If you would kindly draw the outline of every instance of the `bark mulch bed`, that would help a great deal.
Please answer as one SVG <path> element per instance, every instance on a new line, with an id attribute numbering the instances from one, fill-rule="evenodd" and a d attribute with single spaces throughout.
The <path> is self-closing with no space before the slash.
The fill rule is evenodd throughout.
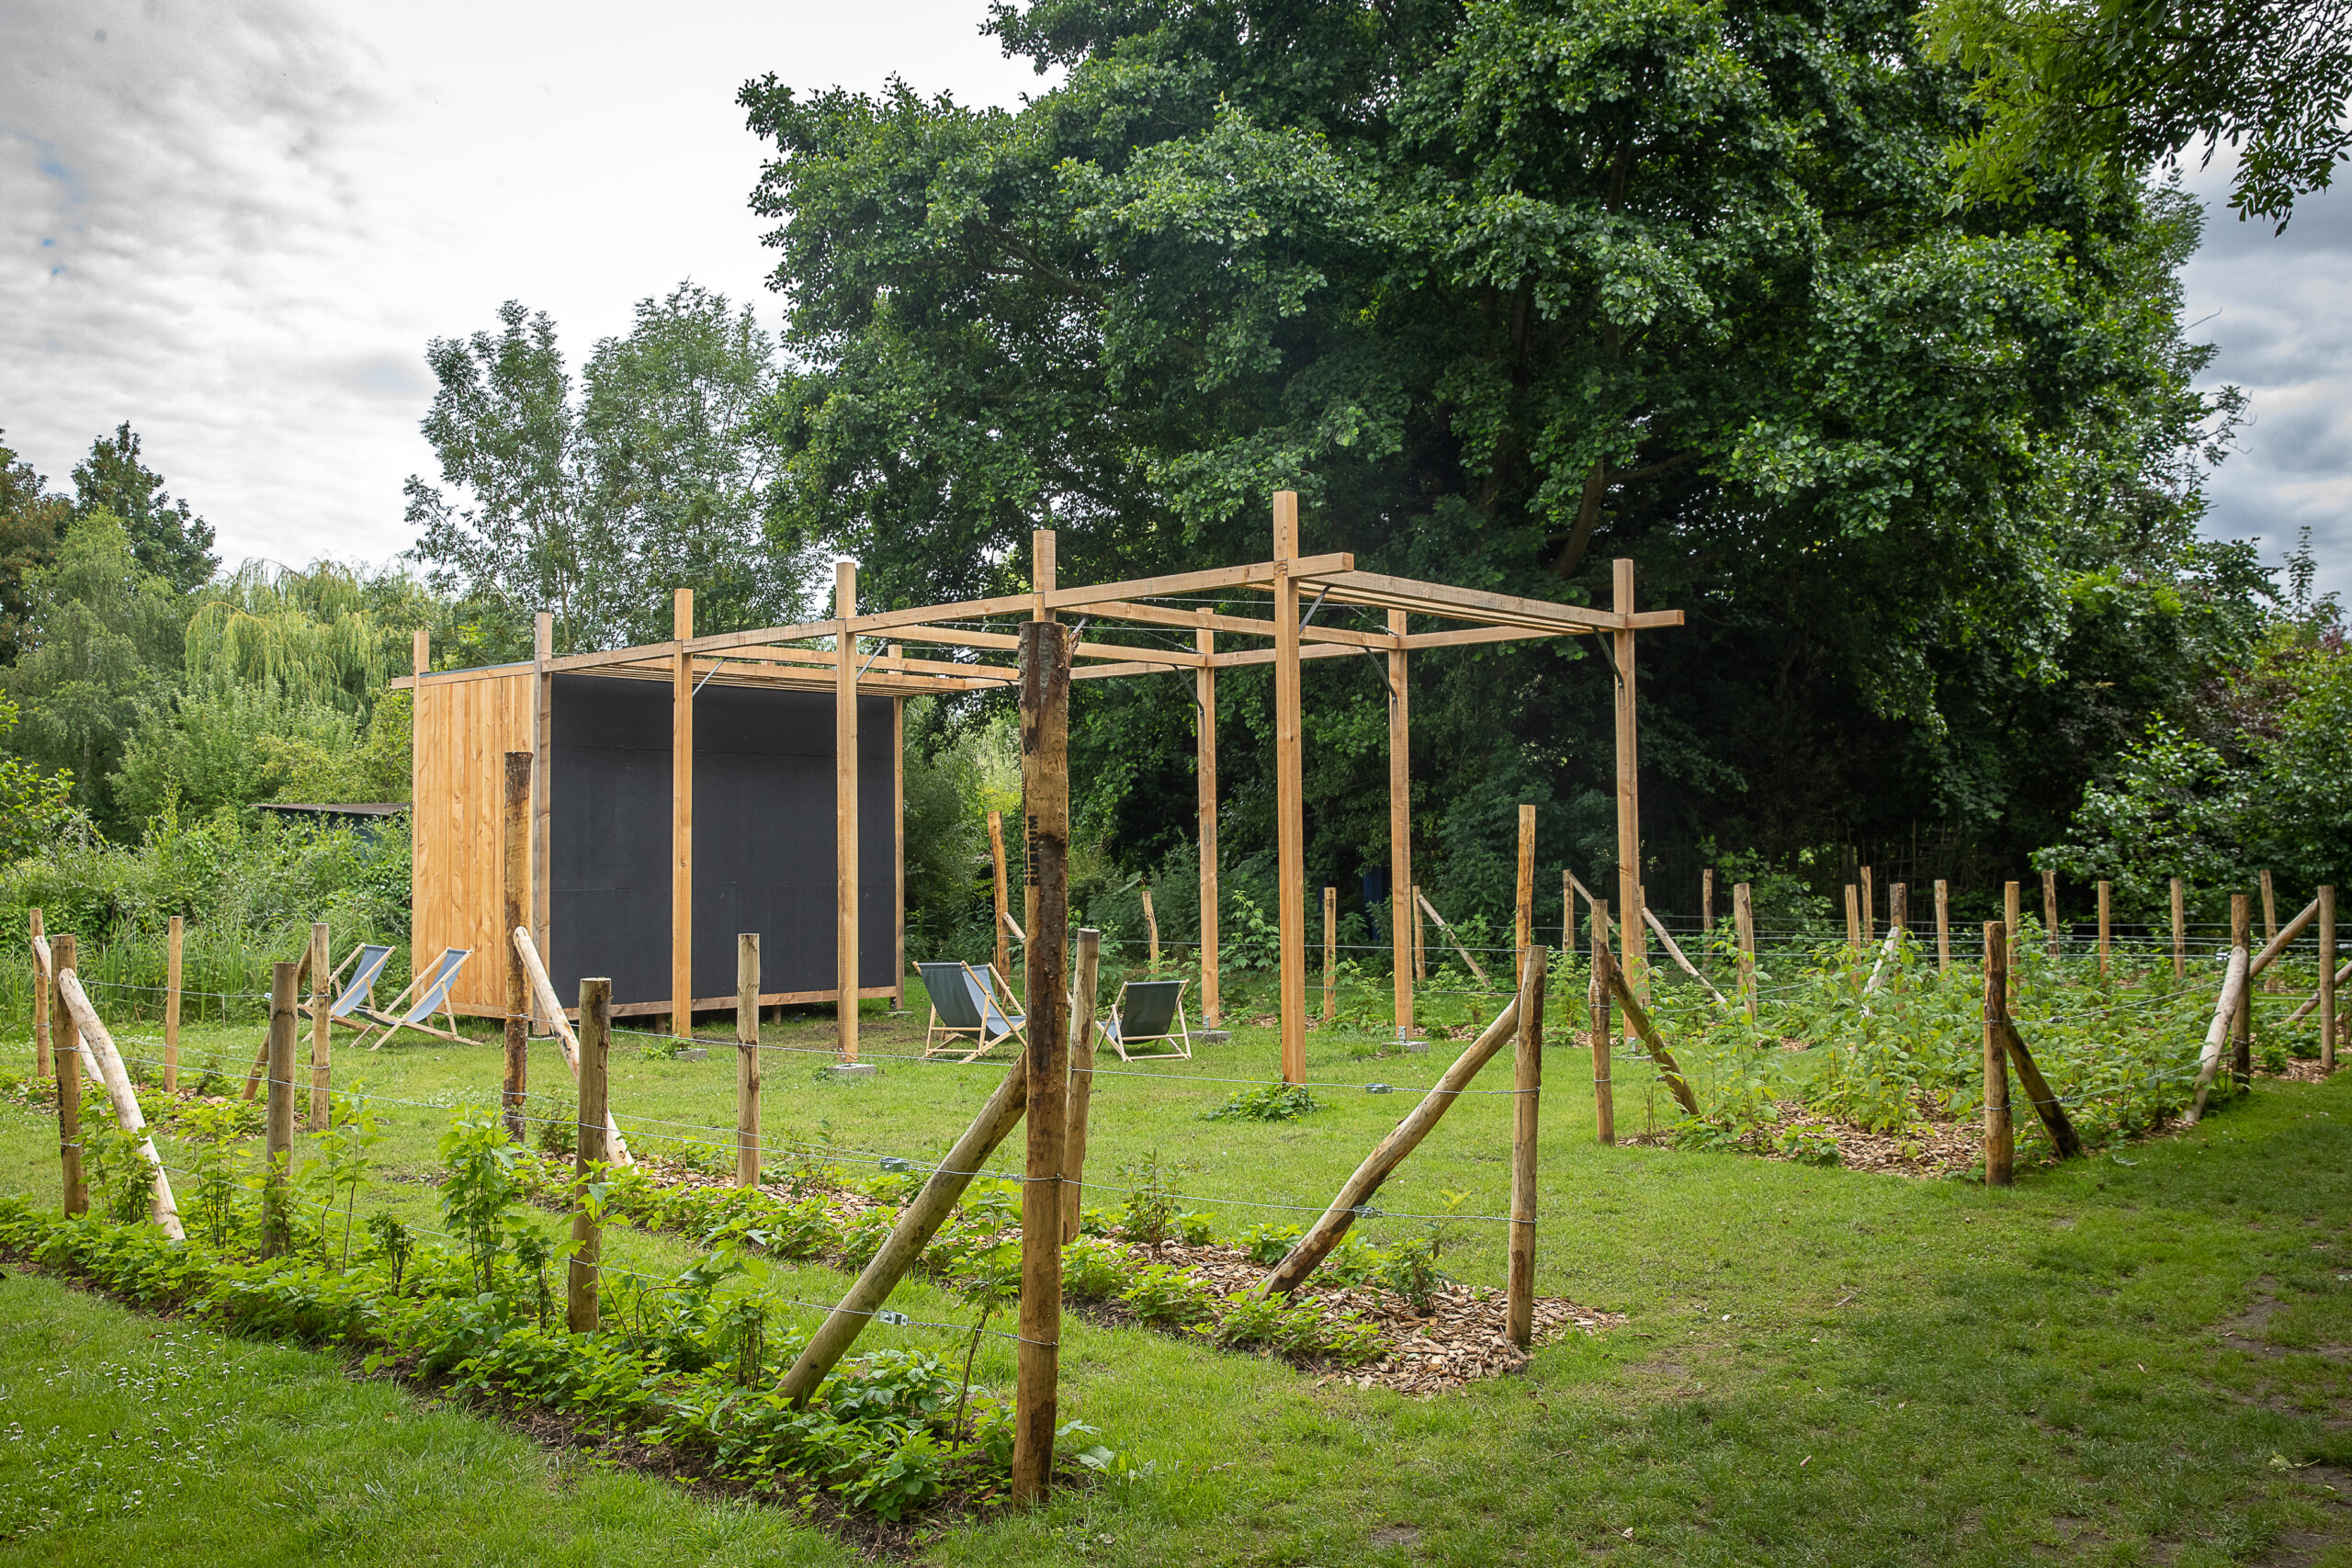
<path id="1" fill-rule="evenodd" d="M 1983 1160 L 1982 1126 L 1974 1121 L 1951 1121 L 1922 1117 L 1910 1131 L 1897 1135 L 1873 1132 L 1825 1116 L 1792 1100 L 1774 1102 L 1781 1115 L 1771 1130 L 1782 1134 L 1793 1129 L 1834 1134 L 1838 1141 L 1838 1167 L 1849 1170 L 1917 1178 L 1943 1178 L 1979 1168 Z M 1758 1133 L 1751 1132 L 1738 1141 L 1742 1151 L 1762 1157 L 1802 1163 L 1800 1157 L 1766 1144 Z M 1672 1135 L 1660 1132 L 1621 1136 L 1620 1143 L 1664 1147 L 1675 1146 Z"/>

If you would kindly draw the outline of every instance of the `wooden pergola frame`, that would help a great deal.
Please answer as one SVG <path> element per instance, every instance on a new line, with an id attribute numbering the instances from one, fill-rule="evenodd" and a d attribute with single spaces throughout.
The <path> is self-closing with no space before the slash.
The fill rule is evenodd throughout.
<path id="1" fill-rule="evenodd" d="M 1079 615 L 1076 680 L 1191 672 L 1196 704 L 1203 1020 L 1217 1023 L 1216 676 L 1220 671 L 1272 664 L 1275 681 L 1282 1050 L 1285 1078 L 1303 1077 L 1306 1010 L 1300 666 L 1308 659 L 1373 657 L 1389 692 L 1390 889 L 1396 1020 L 1413 1029 L 1408 660 L 1412 652 L 1539 637 L 1604 635 L 1614 682 L 1620 910 L 1640 909 L 1635 633 L 1684 624 L 1680 610 L 1635 610 L 1632 561 L 1614 561 L 1611 607 L 1601 610 L 1359 571 L 1349 554 L 1300 555 L 1296 492 L 1274 493 L 1271 560 L 1082 587 L 1057 584 L 1053 531 L 1035 531 L 1029 592 L 859 615 L 854 562 L 837 562 L 833 617 L 798 625 L 695 636 L 691 590 L 678 590 L 669 643 L 552 657 L 548 616 L 540 615 L 535 651 L 533 924 L 545 949 L 548 919 L 546 786 L 551 676 L 578 671 L 671 682 L 673 692 L 672 998 L 673 1028 L 700 1002 L 691 993 L 694 694 L 709 682 L 831 690 L 836 694 L 837 1001 L 858 995 L 857 694 L 894 697 L 894 758 L 902 751 L 904 698 L 1009 688 L 1018 681 L 1015 662 L 987 658 L 1017 649 L 1015 630 L 971 624 Z M 1316 624 L 1327 604 L 1384 610 L 1386 629 L 1375 632 Z M 1202 594 L 1267 596 L 1268 615 L 1243 615 L 1182 602 Z M 1628 975 L 1640 976 L 1646 962 L 1643 920 L 1619 920 Z M 844 1064 L 858 1060 L 857 1010 L 839 1005 L 839 1055 Z M 1189 649 L 1094 639 L 1091 633 L 1129 636 L 1191 633 Z M 903 844 L 899 845 L 897 972 L 903 976 Z M 1218 637 L 1261 639 L 1259 644 L 1220 650 Z M 1440 629 L 1412 629 L 1414 616 L 1453 624 Z M 976 657 L 910 657 L 909 648 Z"/>

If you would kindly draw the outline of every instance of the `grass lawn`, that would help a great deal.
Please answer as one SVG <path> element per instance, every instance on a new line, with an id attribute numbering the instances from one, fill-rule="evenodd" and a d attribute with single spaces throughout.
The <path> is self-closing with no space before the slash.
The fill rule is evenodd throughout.
<path id="1" fill-rule="evenodd" d="M 1061 1408 L 1157 1470 L 1141 1483 L 1066 1491 L 1035 1513 L 938 1526 L 919 1549 L 929 1563 L 1551 1562 L 1575 1558 L 1707 1563 L 2352 1562 L 2352 1082 L 2263 1084 L 2191 1133 L 2022 1178 L 2013 1191 L 1593 1142 L 1589 1055 L 1547 1050 L 1539 1292 L 1631 1315 L 1626 1328 L 1540 1347 L 1529 1371 L 1426 1401 L 1327 1383 L 1276 1362 L 1072 1320 L 1064 1332 Z M 741 1507 L 580 1461 L 394 1385 L 349 1378 L 338 1358 L 236 1340 L 123 1310 L 17 1269 L 0 1286 L 0 1562 L 851 1561 L 854 1550 L 775 1510 Z M 1438 1072 L 1446 1054 L 1358 1060 L 1346 1037 L 1310 1035 L 1307 1071 L 1327 1108 L 1291 1123 L 1202 1121 L 1232 1090 L 1277 1076 L 1274 1032 L 1247 1028 L 1192 1061 L 1123 1072 L 1112 1057 L 1095 1086 L 1090 1169 L 1103 1178 L 1148 1152 L 1190 1166 L 1176 1181 L 1225 1235 L 1321 1201 Z M 765 1078 L 770 1135 L 852 1156 L 935 1156 L 970 1117 L 1002 1067 L 917 1066 L 922 1014 L 866 1020 L 875 1079 L 821 1081 L 827 1020 L 770 1025 Z M 499 1049 L 412 1041 L 380 1053 L 340 1052 L 335 1082 L 387 1097 L 378 1185 L 360 1203 L 435 1225 L 433 1146 L 451 1107 L 495 1103 Z M 1381 1197 L 1395 1214 L 1454 1214 L 1443 1268 L 1472 1283 L 1500 1284 L 1508 1181 L 1510 1098 L 1466 1096 Z M 612 1101 L 632 1140 L 724 1138 L 736 1069 L 723 1040 L 702 1063 L 651 1059 L 616 1039 Z M 0 1189 L 56 1202 L 54 1122 L 0 1105 Z M 667 1275 L 692 1258 L 684 1243 L 615 1228 L 607 1261 Z M 243 1070 L 256 1033 L 191 1030 L 182 1061 Z M 767 1281 L 783 1297 L 825 1303 L 846 1280 L 826 1268 L 776 1266 Z M 892 1302 L 919 1321 L 970 1322 L 965 1303 L 913 1280 Z M 1619 1066 L 1619 1127 L 1635 1132 L 1659 1096 L 1639 1066 Z M 922 1325 L 873 1328 L 864 1342 L 961 1350 L 961 1335 Z M 980 1378 L 1010 1384 L 1011 1343 L 988 1339 Z M 536 1047 L 534 1085 L 563 1085 L 560 1058 Z M 1420 1219 L 1374 1221 L 1374 1240 L 1421 1231 Z M 1509 1088 L 1507 1052 L 1479 1088 Z"/>

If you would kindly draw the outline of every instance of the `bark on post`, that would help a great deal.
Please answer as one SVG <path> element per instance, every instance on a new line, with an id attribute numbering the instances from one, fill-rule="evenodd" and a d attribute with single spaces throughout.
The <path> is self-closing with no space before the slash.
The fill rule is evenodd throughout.
<path id="1" fill-rule="evenodd" d="M 1479 1072 L 1515 1034 L 1520 1009 L 1515 996 L 1491 1024 L 1449 1066 L 1424 1098 L 1373 1150 L 1341 1187 L 1329 1206 L 1269 1275 L 1261 1290 L 1266 1295 L 1287 1294 L 1296 1290 L 1342 1238 L 1388 1177 L 1419 1145 Z"/>
<path id="2" fill-rule="evenodd" d="M 1848 958 L 1850 963 L 1860 951 L 1862 942 L 1859 890 L 1855 884 L 1848 884 L 1845 888 Z"/>
<path id="3" fill-rule="evenodd" d="M 1590 973 L 1588 1001 L 1590 1050 L 1592 1054 L 1598 1141 L 1605 1146 L 1614 1144 L 1611 1055 L 1612 1033 L 1611 1012 L 1611 992 L 1607 981 L 1607 902 L 1594 899 L 1590 904 Z M 1745 893 L 1747 885 L 1741 884 L 1736 891 L 1736 899 Z"/>
<path id="4" fill-rule="evenodd" d="M 2007 959 L 2018 950 L 2018 942 L 2021 931 L 2021 885 L 2014 880 L 2005 883 L 2004 900 L 2004 967 L 2007 987 L 2006 998 L 2014 998 L 2016 987 L 2016 975 L 2007 966 Z"/>
<path id="5" fill-rule="evenodd" d="M 1907 896 L 1907 883 L 1898 882 L 1889 885 L 1889 935 L 1899 932 L 1907 933 L 1908 926 Z"/>
<path id="6" fill-rule="evenodd" d="M 2182 879 L 2177 876 L 2170 879 L 2170 911 L 2172 934 L 2174 976 L 2177 980 L 2186 979 L 2186 945 L 2185 891 Z"/>
<path id="7" fill-rule="evenodd" d="M 2258 884 L 2265 922 L 2266 946 L 2276 940 L 2278 931 L 2277 914 L 2274 876 L 2270 870 L 2265 869 L 2258 873 Z M 2275 994 L 2280 987 L 2279 977 L 2274 975 L 2266 978 L 2263 989 Z"/>
<path id="8" fill-rule="evenodd" d="M 1010 915 L 1007 863 L 1001 812 L 991 810 L 986 816 L 992 861 L 995 926 L 995 965 L 1000 981 L 1009 989 L 1012 982 L 1010 956 Z"/>
<path id="9" fill-rule="evenodd" d="M 1516 870 L 1514 953 L 1523 953 L 1533 940 L 1534 856 L 1535 843 L 1535 807 L 1531 804 L 1521 804 L 1518 815 L 1518 847 Z"/>
<path id="10" fill-rule="evenodd" d="M 1864 948 L 1874 944 L 1877 938 L 1875 917 L 1875 886 L 1872 867 L 1867 865 L 1860 867 L 1860 941 Z"/>
<path id="11" fill-rule="evenodd" d="M 1613 643 L 1617 836 L 1622 965 L 1637 989 L 1646 990 L 1647 948 L 1646 927 L 1638 915 L 1645 906 L 1639 815 L 1639 745 L 1636 672 L 1636 634 L 1629 623 L 1636 611 L 1634 561 L 1621 558 L 1611 562 L 1611 610 L 1623 620 L 1623 628 L 1607 634 Z"/>
<path id="12" fill-rule="evenodd" d="M 1939 973 L 1949 972 L 1952 964 L 1950 941 L 1949 884 L 1947 878 L 1935 881 L 1935 906 Z"/>
<path id="13" fill-rule="evenodd" d="M 2058 908 L 2056 872 L 2045 869 L 2041 874 L 2041 879 L 2047 954 L 2054 962 L 2061 956 L 2061 935 Z"/>
<path id="14" fill-rule="evenodd" d="M 1217 811 L 1216 717 L 1217 705 L 1216 669 L 1205 660 L 1215 653 L 1215 630 L 1207 624 L 1215 612 L 1204 609 L 1198 612 L 1202 624 L 1195 633 L 1195 645 L 1204 660 L 1195 671 L 1196 733 L 1196 825 L 1199 884 L 1199 952 L 1202 1016 L 1205 1027 L 1218 1027 L 1221 1018 Z M 1392 789 L 1396 764 L 1392 757 Z"/>
<path id="15" fill-rule="evenodd" d="M 174 1243 L 186 1239 L 168 1178 L 141 1110 L 135 1089 L 116 1046 L 72 969 L 61 969 L 56 988 L 77 1029 L 79 1050 L 97 1073 L 122 1131 L 138 1141 L 138 1152 L 151 1168 L 149 1215 Z"/>
<path id="16" fill-rule="evenodd" d="M 2013 1183 L 2014 1135 L 2009 1100 L 2007 1043 L 2003 1029 L 2007 1015 L 2007 931 L 2003 923 L 1987 922 L 1984 928 L 1984 955 L 1983 1011 L 1984 1138 L 1984 1180 L 1987 1186 L 2007 1187 Z"/>
<path id="17" fill-rule="evenodd" d="M 2102 980 L 2110 976 L 2111 904 L 2111 882 L 2102 879 L 2097 883 L 2098 954 L 2098 972 Z"/>
<path id="18" fill-rule="evenodd" d="M 1512 1168 L 1505 1335 L 1522 1349 L 1532 1343 L 1537 1219 L 1537 1157 L 1540 1120 L 1541 1055 L 1547 950 L 1531 943 L 1521 950 L 1518 1032 L 1514 1059 Z"/>
<path id="19" fill-rule="evenodd" d="M 2232 1037 L 2233 1043 L 2233 1075 L 2240 1089 L 2249 1086 L 2251 1077 L 2251 986 L 2241 995 L 2238 1008 L 2232 1021 Z M 2245 894 L 2233 894 L 2231 906 L 2231 941 L 2233 953 L 2247 952 L 2250 945 L 2250 899 Z M 2249 980 L 2252 973 L 2249 960 Z"/>
<path id="20" fill-rule="evenodd" d="M 1700 1110 L 1693 1092 L 1672 1055 L 1620 969 L 1613 962 L 1604 962 L 1607 978 L 1623 1012 L 1632 1033 L 1646 1047 L 1668 1089 L 1689 1114 L 1699 1115 Z"/>
<path id="21" fill-rule="evenodd" d="M 596 976 L 581 980 L 579 998 L 579 1086 L 574 1179 L 584 1190 L 600 1166 L 609 1161 L 606 1131 L 609 1119 L 608 1068 L 611 1025 L 611 980 Z M 601 1231 L 596 1213 L 586 1202 L 584 1193 L 572 1219 L 572 1247 L 567 1269 L 567 1325 L 573 1333 L 594 1333 L 599 1327 Z"/>
<path id="22" fill-rule="evenodd" d="M 1751 1023 L 1756 1020 L 1758 1006 L 1756 977 L 1756 949 L 1751 886 L 1743 882 L 1735 885 L 1733 890 L 1733 910 L 1736 938 L 1738 945 L 1738 986 L 1744 1008 Z"/>
<path id="23" fill-rule="evenodd" d="M 1715 875 L 1713 868 L 1702 868 L 1702 935 L 1711 935 L 1714 928 L 1713 900 L 1714 897 Z"/>
<path id="24" fill-rule="evenodd" d="M 1327 886 L 1323 888 L 1322 911 L 1324 953 L 1321 1021 L 1328 1027 L 1336 1021 L 1337 946 L 1336 940 L 1337 904 L 1336 886 Z"/>
<path id="25" fill-rule="evenodd" d="M 1070 1023 L 1069 1083 L 1062 1172 L 1061 1243 L 1066 1246 L 1080 1235 L 1082 1217 L 1082 1184 L 1095 1055 L 1095 1025 L 1099 985 L 1101 933 L 1091 927 L 1079 930 L 1076 943 L 1076 978 Z"/>
<path id="26" fill-rule="evenodd" d="M 2335 1068 L 2336 1003 L 2335 975 L 2336 964 L 2335 888 L 2332 886 L 2323 886 L 2316 891 L 2319 905 L 2318 957 L 2320 974 L 2317 997 L 2321 1033 L 2321 1058 L 2323 1070 L 2332 1073 Z"/>
<path id="27" fill-rule="evenodd" d="M 261 1250 L 266 1257 L 277 1256 L 289 1247 L 288 1183 L 293 1123 L 293 1078 L 296 1053 L 299 964 L 280 961 L 274 964 L 267 1044 L 266 1118 L 266 1181 L 273 1199 L 267 1209 Z"/>
<path id="28" fill-rule="evenodd" d="M 164 1014 L 164 1087 L 166 1094 L 176 1092 L 178 1086 L 178 1051 L 183 980 L 184 917 L 172 915 L 167 926 L 166 978 Z"/>
<path id="29" fill-rule="evenodd" d="M 759 1186 L 762 1156 L 762 1065 L 759 1031 L 762 976 L 761 936 L 756 932 L 738 934 L 738 983 L 736 1039 L 738 1047 L 736 1185 L 753 1190 Z"/>
<path id="30" fill-rule="evenodd" d="M 1023 1211 L 1022 1273 L 1014 1444 L 1010 1491 L 1015 1503 L 1042 1499 L 1051 1478 L 1057 1418 L 1058 1344 L 1061 1323 L 1060 1223 L 1069 1053 L 1067 983 L 1069 802 L 1068 722 L 1070 664 L 1067 629 L 1053 621 L 1031 621 L 1021 628 L 1021 717 L 1025 827 L 1037 903 L 1027 949 L 1028 1128 Z M 1295 988 L 1285 991 L 1285 1010 L 1294 1024 L 1303 1024 Z M 1288 956 L 1295 974 L 1298 955 L 1294 946 Z M 1299 921 L 1292 920 L 1289 934 L 1295 944 Z M 1294 907 L 1300 889 L 1289 889 Z"/>
<path id="31" fill-rule="evenodd" d="M 66 1216 L 86 1213 L 89 1201 L 82 1159 L 80 1116 L 82 1093 L 78 1033 L 62 997 L 61 977 L 77 964 L 76 938 L 70 932 L 49 939 L 51 1004 L 52 1064 L 57 1086 L 59 1115 L 62 1208 Z"/>
<path id="32" fill-rule="evenodd" d="M 307 1130 L 313 1134 L 326 1131 L 330 1126 L 332 960 L 328 923 L 322 921 L 311 923 L 309 962 L 311 981 L 311 1031 Z"/>
<path id="33" fill-rule="evenodd" d="M 518 750 L 504 753 L 502 834 L 503 925 L 505 930 L 527 929 L 530 919 L 529 892 L 529 836 L 534 755 L 531 751 Z M 530 998 L 527 978 L 519 949 L 511 941 L 504 945 L 504 994 L 503 1110 L 508 1137 L 517 1144 L 527 1144 L 526 1111 Z M 691 1032 L 690 1027 L 681 1030 L 674 1020 L 673 1032 Z"/>
<path id="34" fill-rule="evenodd" d="M 1148 971 L 1156 976 L 1160 967 L 1160 949 L 1159 933 L 1151 892 L 1148 886 L 1140 889 L 1142 911 L 1147 931 L 1148 954 Z"/>

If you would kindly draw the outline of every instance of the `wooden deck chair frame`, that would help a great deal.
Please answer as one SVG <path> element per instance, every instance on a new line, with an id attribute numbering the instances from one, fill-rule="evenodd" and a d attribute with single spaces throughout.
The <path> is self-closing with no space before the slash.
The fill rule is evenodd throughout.
<path id="1" fill-rule="evenodd" d="M 431 966 L 413 972 L 410 982 L 386 1009 L 361 1010 L 361 1016 L 369 1020 L 369 1027 L 380 1027 L 383 1032 L 368 1044 L 369 1050 L 376 1050 L 404 1028 L 459 1043 L 471 1043 L 456 1030 L 457 1017 L 447 1005 L 447 987 L 443 988 L 442 1007 L 428 1016 L 446 1017 L 451 1027 L 447 1030 L 435 1028 L 429 1022 L 412 1021 L 401 1014 L 401 1007 L 420 985 L 437 974 L 452 953 L 459 954 L 447 977 L 453 987 L 456 973 L 471 951 L 446 947 Z"/>
<path id="2" fill-rule="evenodd" d="M 350 1015 L 363 1012 L 373 1006 L 372 988 L 393 950 L 390 945 L 356 943 L 343 964 L 336 967 L 322 988 L 328 993 L 327 1008 L 332 1024 L 364 1032 L 370 1025 L 358 1022 Z M 335 995 L 345 971 L 352 970 L 356 961 L 371 949 L 381 954 L 362 985 L 355 970 L 354 982 L 363 1006 L 345 1006 L 351 997 Z M 304 1016 L 315 1019 L 316 1010 L 309 1000 L 299 1003 L 299 1010 Z"/>
<path id="3" fill-rule="evenodd" d="M 935 997 L 931 1003 L 931 1026 L 927 1029 L 923 1059 L 953 1055 L 957 1062 L 969 1063 L 986 1055 L 1007 1039 L 1019 1040 L 1025 1050 L 1025 1012 L 1017 1012 L 1007 1004 L 1010 995 L 991 964 L 985 966 L 986 979 L 967 963 L 958 961 L 954 964 L 984 1000 L 978 1027 L 949 1025 L 940 1020 Z M 991 1037 L 988 1020 L 990 1008 L 1009 1027 Z M 976 1033 L 977 1041 L 960 1055 L 954 1055 L 958 1044 L 973 1041 Z M 918 965 L 918 971 L 945 965 Z M 934 1036 L 944 1036 L 942 1043 L 934 1044 Z M 926 975 L 926 995 L 932 994 Z"/>
<path id="4" fill-rule="evenodd" d="M 1095 1025 L 1124 1062 L 1136 1060 L 1127 1050 L 1127 1045 L 1156 1041 L 1170 1043 L 1173 1049 L 1142 1054 L 1143 1059 L 1192 1059 L 1193 1053 L 1183 1005 L 1184 988 L 1190 985 L 1189 978 L 1173 981 L 1124 981 L 1109 1019 Z M 1173 1029 L 1169 1032 L 1131 1039 L 1124 1038 L 1124 1003 L 1129 987 L 1137 984 L 1175 984 L 1176 1000 L 1172 1015 Z M 1114 1031 L 1113 1024 L 1122 1025 Z"/>

